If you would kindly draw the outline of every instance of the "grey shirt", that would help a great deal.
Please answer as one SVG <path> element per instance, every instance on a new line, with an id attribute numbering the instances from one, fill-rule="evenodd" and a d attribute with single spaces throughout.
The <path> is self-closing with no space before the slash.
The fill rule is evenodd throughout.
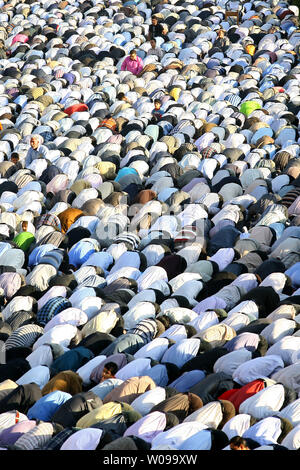
<path id="1" fill-rule="evenodd" d="M 161 49 L 159 48 L 150 48 L 147 53 L 147 57 L 149 55 L 156 55 L 160 60 L 163 56 L 163 53 Z"/>
<path id="2" fill-rule="evenodd" d="M 47 147 L 43 145 L 40 145 L 35 151 L 31 146 L 27 153 L 25 160 L 25 168 L 27 168 L 33 160 L 37 159 L 38 158 L 47 158 L 48 153 L 49 151 Z"/>

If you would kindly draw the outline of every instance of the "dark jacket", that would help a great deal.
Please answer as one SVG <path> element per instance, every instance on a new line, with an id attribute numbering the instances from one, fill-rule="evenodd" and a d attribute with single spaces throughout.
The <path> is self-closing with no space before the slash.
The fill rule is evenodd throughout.
<path id="1" fill-rule="evenodd" d="M 66 428 L 73 427 L 80 418 L 94 409 L 99 407 L 103 404 L 101 399 L 95 394 L 91 391 L 87 391 L 75 395 L 70 399 L 63 404 L 59 408 L 52 417 L 52 421 L 61 425 Z"/>

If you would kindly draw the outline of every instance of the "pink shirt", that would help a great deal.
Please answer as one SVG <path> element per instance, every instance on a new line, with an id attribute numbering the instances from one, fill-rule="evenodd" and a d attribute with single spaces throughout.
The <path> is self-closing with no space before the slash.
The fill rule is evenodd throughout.
<path id="1" fill-rule="evenodd" d="M 131 60 L 130 56 L 129 56 L 127 57 L 126 57 L 122 64 L 121 69 L 123 71 L 125 70 L 130 72 L 135 75 L 139 74 L 142 71 L 143 67 L 143 62 L 141 58 L 137 56 L 135 60 Z"/>

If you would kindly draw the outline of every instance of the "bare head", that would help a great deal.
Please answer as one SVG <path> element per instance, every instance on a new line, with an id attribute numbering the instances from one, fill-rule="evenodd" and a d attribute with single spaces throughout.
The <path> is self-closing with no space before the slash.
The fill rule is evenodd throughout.
<path id="1" fill-rule="evenodd" d="M 118 369 L 117 365 L 113 362 L 108 362 L 104 367 L 102 372 L 102 376 L 100 382 L 102 382 L 111 378 L 114 378 L 116 373 L 117 373 Z"/>
<path id="2" fill-rule="evenodd" d="M 231 450 L 250 450 L 245 439 L 239 436 L 235 436 L 230 440 L 229 445 Z"/>
<path id="3" fill-rule="evenodd" d="M 136 50 L 131 50 L 130 53 L 130 59 L 132 60 L 136 60 L 137 55 Z"/>

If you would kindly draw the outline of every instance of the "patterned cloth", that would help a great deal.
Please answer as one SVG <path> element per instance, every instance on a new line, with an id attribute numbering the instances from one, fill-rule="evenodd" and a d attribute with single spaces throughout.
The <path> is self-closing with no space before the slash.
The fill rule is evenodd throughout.
<path id="1" fill-rule="evenodd" d="M 6 412 L 0 414 L 0 431 L 1 431 L 10 427 L 14 425 L 19 422 L 28 420 L 27 416 L 23 414 L 16 410 Z"/>
<path id="2" fill-rule="evenodd" d="M 16 347 L 31 347 L 36 341 L 43 333 L 43 328 L 40 326 L 31 324 L 29 325 L 22 326 L 13 332 L 11 336 L 6 340 L 5 346 L 6 350 Z"/>
<path id="3" fill-rule="evenodd" d="M 65 73 L 65 69 L 63 68 L 58 68 L 54 73 L 55 78 L 57 79 L 62 78 Z"/>
<path id="4" fill-rule="evenodd" d="M 157 324 L 155 320 L 154 320 L 149 319 L 141 321 L 139 324 L 135 325 L 137 326 L 128 332 L 131 333 L 139 335 L 145 342 L 145 343 L 149 343 L 155 336 L 157 332 Z"/>
<path id="5" fill-rule="evenodd" d="M 42 256 L 39 261 L 42 264 L 48 264 L 52 265 L 57 271 L 59 269 L 64 257 L 64 253 L 62 249 L 53 249 Z"/>
<path id="6" fill-rule="evenodd" d="M 55 215 L 48 213 L 39 217 L 39 219 L 36 225 L 36 230 L 37 230 L 43 225 L 48 225 L 53 227 L 58 230 L 61 230 L 61 224 L 59 218 Z"/>
<path id="7" fill-rule="evenodd" d="M 223 99 L 226 101 L 227 101 L 234 106 L 236 106 L 236 107 L 240 104 L 241 100 L 241 99 L 238 95 L 234 94 L 229 94 Z"/>
<path id="8" fill-rule="evenodd" d="M 215 154 L 217 153 L 215 149 L 213 147 L 209 146 L 207 147 L 203 149 L 202 149 L 201 153 L 204 159 L 209 158 L 210 158 Z"/>
<path id="9" fill-rule="evenodd" d="M 32 313 L 22 310 L 20 311 L 14 312 L 7 320 L 6 322 L 10 325 L 12 330 L 14 331 L 19 328 L 19 327 L 24 326 L 29 323 L 31 323 L 31 321 L 33 317 Z"/>
<path id="10" fill-rule="evenodd" d="M 31 450 L 40 449 L 44 447 L 51 438 L 54 432 L 54 428 L 52 424 L 44 422 L 39 424 L 30 431 L 26 433 L 17 440 L 14 446 L 15 449 L 22 450 Z"/>
<path id="11" fill-rule="evenodd" d="M 45 326 L 53 317 L 62 311 L 68 308 L 72 307 L 72 306 L 69 300 L 68 300 L 63 297 L 56 297 L 51 299 L 40 309 L 40 310 L 37 315 L 37 322 L 41 325 Z"/>
<path id="12" fill-rule="evenodd" d="M 57 434 L 48 441 L 42 449 L 43 450 L 60 450 L 61 447 L 64 442 L 73 434 L 79 430 L 79 428 L 67 428 Z"/>

